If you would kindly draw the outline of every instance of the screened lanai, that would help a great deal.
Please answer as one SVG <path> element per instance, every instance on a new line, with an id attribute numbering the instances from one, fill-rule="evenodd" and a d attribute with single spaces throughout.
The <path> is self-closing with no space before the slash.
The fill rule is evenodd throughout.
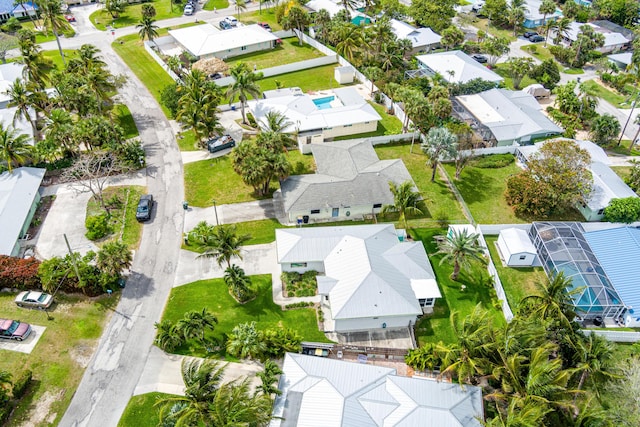
<path id="1" fill-rule="evenodd" d="M 605 318 L 617 318 L 624 312 L 625 308 L 620 298 L 583 235 L 584 230 L 580 223 L 574 222 L 534 222 L 529 232 L 530 237 L 536 248 L 541 262 L 548 276 L 552 276 L 561 272 L 567 277 L 572 279 L 571 290 L 582 289 L 572 297 L 577 313 L 585 319 L 592 319 L 598 316 Z"/>

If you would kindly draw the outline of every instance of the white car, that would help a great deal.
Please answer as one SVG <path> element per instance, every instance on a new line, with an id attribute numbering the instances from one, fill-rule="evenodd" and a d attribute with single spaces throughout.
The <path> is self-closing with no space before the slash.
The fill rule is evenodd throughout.
<path id="1" fill-rule="evenodd" d="M 186 5 L 184 9 L 184 15 L 192 15 L 194 13 L 194 9 L 193 6 L 189 5 Z"/>
<path id="2" fill-rule="evenodd" d="M 15 302 L 19 307 L 23 307 L 45 309 L 50 307 L 53 302 L 53 297 L 49 294 L 37 291 L 24 291 L 19 293 L 15 300 Z"/>
<path id="3" fill-rule="evenodd" d="M 235 17 L 231 16 L 228 16 L 223 19 L 231 25 L 231 26 L 235 27 L 238 25 L 238 21 Z"/>

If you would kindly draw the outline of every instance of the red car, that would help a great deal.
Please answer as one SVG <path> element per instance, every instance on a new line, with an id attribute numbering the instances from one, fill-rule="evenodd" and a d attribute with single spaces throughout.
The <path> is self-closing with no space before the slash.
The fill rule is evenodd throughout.
<path id="1" fill-rule="evenodd" d="M 71 15 L 65 15 L 65 19 L 69 22 L 76 22 L 76 20 L 75 16 Z"/>
<path id="2" fill-rule="evenodd" d="M 32 330 L 31 325 L 13 320 L 0 319 L 0 338 L 21 341 L 27 338 L 31 334 Z"/>

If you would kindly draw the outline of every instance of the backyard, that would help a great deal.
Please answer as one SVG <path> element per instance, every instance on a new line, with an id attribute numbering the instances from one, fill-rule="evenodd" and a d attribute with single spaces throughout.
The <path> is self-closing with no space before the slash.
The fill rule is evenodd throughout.
<path id="1" fill-rule="evenodd" d="M 262 79 L 258 82 L 261 89 L 263 91 L 276 89 L 276 81 L 281 83 L 283 87 L 298 87 L 304 92 L 331 89 L 342 86 L 337 83 L 334 77 L 334 69 L 337 64 L 331 64 L 323 66 L 275 76 Z"/>
<path id="2" fill-rule="evenodd" d="M 396 116 L 388 114 L 385 107 L 382 105 L 369 101 L 370 104 L 382 118 L 378 123 L 376 131 L 333 138 L 337 141 L 342 140 L 347 140 L 357 138 L 365 138 L 388 135 L 396 135 L 402 133 L 402 123 Z"/>
<path id="3" fill-rule="evenodd" d="M 14 412 L 7 425 L 19 425 L 42 426 L 57 425 L 69 404 L 87 365 L 96 347 L 104 326 L 118 302 L 117 294 L 90 299 L 83 296 L 57 294 L 55 303 L 50 311 L 50 321 L 44 311 L 19 308 L 14 303 L 15 293 L 0 293 L 0 311 L 4 317 L 18 320 L 47 327 L 31 354 L 0 350 L 0 370 L 11 372 L 15 380 L 25 369 L 33 370 L 33 382 L 22 402 Z"/>
<path id="4" fill-rule="evenodd" d="M 231 67 L 240 62 L 244 62 L 252 68 L 255 66 L 260 70 L 280 65 L 290 64 L 301 61 L 326 56 L 311 46 L 306 44 L 299 46 L 297 37 L 287 38 L 282 40 L 282 44 L 273 49 L 234 57 L 225 62 Z"/>
<path id="5" fill-rule="evenodd" d="M 278 31 L 282 30 L 282 26 L 277 22 L 275 14 L 275 8 L 267 8 L 269 9 L 263 7 L 261 11 L 259 10 L 250 12 L 242 13 L 239 18 L 241 22 L 248 25 L 253 24 L 260 22 L 268 23 L 273 31 Z"/>
<path id="6" fill-rule="evenodd" d="M 238 203 L 261 199 L 270 198 L 271 194 L 261 197 L 256 196 L 251 186 L 245 184 L 240 177 L 233 169 L 230 155 L 189 163 L 184 166 L 185 176 L 185 191 L 186 199 L 191 206 L 204 207 L 213 206 L 213 199 L 219 204 Z M 297 150 L 287 152 L 287 157 L 295 174 L 312 173 L 315 168 L 315 164 L 312 155 L 303 155 Z M 273 192 L 277 188 L 278 182 L 276 178 L 272 183 L 271 188 Z"/>
<path id="7" fill-rule="evenodd" d="M 503 324 L 505 320 L 497 302 L 486 267 L 478 262 L 473 262 L 470 271 L 462 271 L 456 282 L 450 279 L 453 268 L 450 263 L 439 264 L 444 255 L 435 255 L 438 249 L 434 240 L 434 236 L 447 234 L 445 229 L 429 229 L 421 228 L 411 230 L 411 234 L 414 239 L 422 241 L 428 254 L 436 276 L 443 298 L 437 299 L 433 314 L 425 316 L 417 322 L 415 328 L 417 341 L 419 346 L 429 342 L 436 343 L 440 341 L 447 343 L 454 343 L 457 339 L 450 323 L 450 315 L 453 310 L 459 313 L 461 319 L 470 314 L 479 302 L 489 313 L 491 321 L 495 324 Z"/>
<path id="8" fill-rule="evenodd" d="M 89 18 L 98 30 L 106 30 L 108 25 L 114 28 L 120 28 L 138 24 L 142 17 L 142 4 L 127 4 L 124 12 L 120 13 L 118 17 L 114 19 L 109 12 L 104 9 L 100 9 L 91 14 Z M 183 9 L 181 4 L 174 4 L 174 0 L 150 0 L 156 11 L 156 16 L 153 18 L 158 21 L 174 17 L 178 17 L 183 15 Z"/>
<path id="9" fill-rule="evenodd" d="M 243 304 L 238 303 L 229 293 L 228 288 L 223 279 L 203 280 L 172 289 L 162 318 L 175 322 L 181 319 L 186 311 L 195 310 L 201 311 L 203 307 L 211 311 L 217 318 L 218 322 L 213 333 L 209 332 L 208 336 L 223 344 L 227 336 L 237 324 L 246 322 L 255 321 L 259 330 L 275 327 L 287 327 L 296 330 L 305 341 L 327 342 L 325 336 L 318 328 L 315 309 L 309 308 L 282 311 L 280 306 L 274 303 L 272 298 L 272 279 L 270 275 L 249 276 L 257 296 L 252 300 Z M 176 353 L 185 355 L 198 356 L 208 356 L 206 350 L 194 340 L 190 340 L 177 349 Z M 225 357 L 224 344 L 217 356 Z"/>

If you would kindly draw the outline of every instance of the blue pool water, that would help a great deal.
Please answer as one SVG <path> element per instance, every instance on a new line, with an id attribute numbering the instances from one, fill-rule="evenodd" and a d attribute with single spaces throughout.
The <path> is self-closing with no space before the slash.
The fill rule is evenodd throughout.
<path id="1" fill-rule="evenodd" d="M 324 109 L 328 109 L 332 108 L 330 104 L 335 98 L 334 96 L 330 96 L 328 97 L 318 98 L 313 100 L 313 102 L 317 107 L 317 108 L 321 110 Z"/>

